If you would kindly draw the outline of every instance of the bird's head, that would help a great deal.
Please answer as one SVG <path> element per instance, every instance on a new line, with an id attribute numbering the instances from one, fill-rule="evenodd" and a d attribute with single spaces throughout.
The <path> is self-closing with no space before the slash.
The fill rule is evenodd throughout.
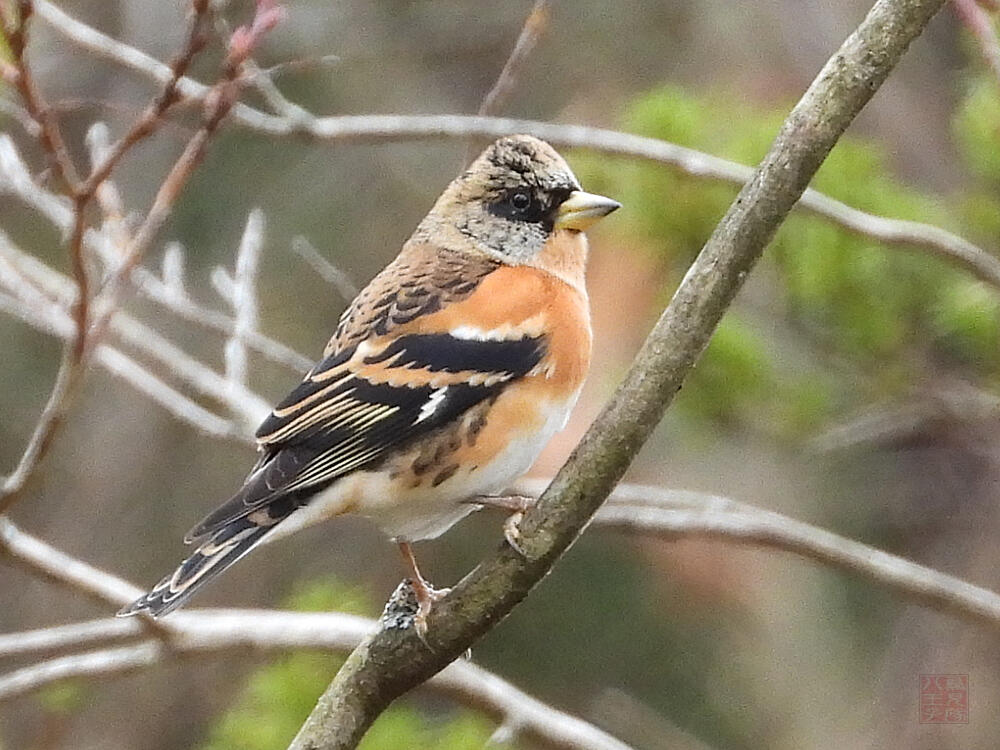
<path id="1" fill-rule="evenodd" d="M 567 163 L 549 144 L 528 134 L 502 137 L 490 145 L 470 166 L 467 170 L 450 184 L 421 224 L 418 234 L 425 232 L 438 237 L 450 236 L 460 243 L 509 263 L 530 263 L 554 234 L 561 231 L 580 232 L 621 206 L 618 202 L 605 197 L 584 192 Z"/>

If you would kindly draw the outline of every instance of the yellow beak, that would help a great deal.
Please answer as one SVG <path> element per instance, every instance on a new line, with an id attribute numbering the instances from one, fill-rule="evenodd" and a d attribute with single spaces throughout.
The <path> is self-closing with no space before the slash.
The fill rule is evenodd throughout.
<path id="1" fill-rule="evenodd" d="M 581 231 L 586 229 L 607 215 L 621 207 L 620 203 L 607 197 L 576 190 L 559 206 L 554 226 L 557 229 L 572 229 Z"/>

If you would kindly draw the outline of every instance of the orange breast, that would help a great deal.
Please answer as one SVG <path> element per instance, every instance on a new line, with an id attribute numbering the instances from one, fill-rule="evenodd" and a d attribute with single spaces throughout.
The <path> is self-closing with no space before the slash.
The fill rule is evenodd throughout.
<path id="1" fill-rule="evenodd" d="M 473 326 L 484 331 L 490 331 L 509 326 L 515 331 L 522 326 L 528 334 L 544 333 L 547 343 L 547 351 L 535 374 L 528 376 L 521 385 L 534 390 L 536 396 L 560 400 L 572 395 L 582 384 L 589 366 L 591 351 L 591 332 L 588 302 L 583 293 L 564 281 L 541 269 L 527 266 L 504 266 L 489 274 L 470 297 L 441 311 L 421 317 L 414 322 L 412 330 L 417 333 L 433 333 Z"/>

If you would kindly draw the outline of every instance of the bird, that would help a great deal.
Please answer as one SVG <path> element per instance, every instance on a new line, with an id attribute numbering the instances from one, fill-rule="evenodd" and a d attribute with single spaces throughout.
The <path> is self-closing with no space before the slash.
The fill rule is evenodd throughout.
<path id="1" fill-rule="evenodd" d="M 396 256 L 345 309 L 321 359 L 256 430 L 259 457 L 239 491 L 195 526 L 184 539 L 198 546 L 173 572 L 117 614 L 165 616 L 263 542 L 275 541 L 312 524 L 346 514 L 366 515 L 399 546 L 418 604 L 419 625 L 447 589 L 436 590 L 420 573 L 411 543 L 437 537 L 477 507 L 492 503 L 507 507 L 498 494 L 528 470 L 551 437 L 565 426 L 589 368 L 592 339 L 585 273 L 589 245 L 583 231 L 621 206 L 616 200 L 584 191 L 564 158 L 550 144 L 529 135 L 510 135 L 492 142 L 444 191 Z M 505 537 L 516 546 L 516 527 L 505 525 Z"/>

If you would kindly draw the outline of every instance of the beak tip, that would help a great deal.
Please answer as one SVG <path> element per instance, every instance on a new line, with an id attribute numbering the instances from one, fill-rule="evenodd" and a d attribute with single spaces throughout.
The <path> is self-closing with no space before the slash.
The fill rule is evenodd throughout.
<path id="1" fill-rule="evenodd" d="M 619 202 L 601 195 L 592 194 L 581 191 L 574 191 L 566 201 L 560 206 L 559 217 L 556 226 L 560 228 L 567 228 L 582 231 L 598 221 L 621 207 Z"/>

